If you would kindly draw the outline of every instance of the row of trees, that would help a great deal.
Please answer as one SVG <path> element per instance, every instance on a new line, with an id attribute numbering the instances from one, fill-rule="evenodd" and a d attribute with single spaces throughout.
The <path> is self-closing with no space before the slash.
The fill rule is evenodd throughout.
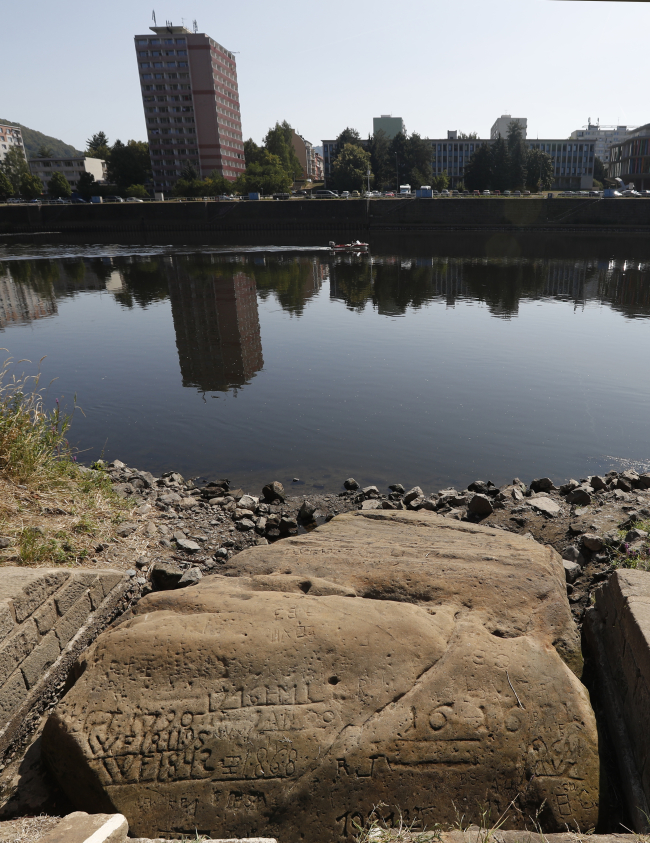
<path id="1" fill-rule="evenodd" d="M 500 137 L 490 146 L 483 144 L 477 148 L 465 168 L 464 177 L 465 188 L 469 190 L 528 190 L 535 192 L 549 188 L 554 180 L 553 169 L 553 160 L 549 154 L 538 149 L 528 149 L 524 140 L 522 130 L 519 124 L 513 120 L 509 126 L 507 139 Z"/>
<path id="2" fill-rule="evenodd" d="M 144 185 L 150 176 L 149 148 L 147 143 L 133 140 L 124 145 L 119 139 L 111 147 L 104 132 L 99 132 L 88 140 L 86 153 L 88 157 L 100 158 L 107 161 L 107 184 L 98 186 L 92 173 L 82 172 L 75 188 L 85 200 L 92 195 L 110 194 L 115 192 L 144 197 L 148 195 Z M 10 149 L 0 167 L 0 198 L 19 196 L 28 199 L 40 197 L 46 189 L 51 198 L 69 198 L 72 194 L 72 187 L 63 174 L 55 172 L 45 185 L 40 177 L 31 174 L 23 152 L 17 148 Z M 39 149 L 38 158 L 55 158 L 51 148 L 43 146 Z"/>
<path id="3" fill-rule="evenodd" d="M 106 134 L 102 130 L 92 136 L 87 142 L 86 156 L 105 160 L 107 164 L 107 185 L 103 188 L 95 186 L 93 174 L 83 173 L 77 187 L 80 195 L 86 198 L 92 195 L 102 195 L 102 193 L 114 193 L 146 197 L 148 194 L 144 186 L 151 178 L 149 147 L 148 143 L 144 141 L 129 140 L 126 144 L 118 139 L 111 145 Z"/>
<path id="4" fill-rule="evenodd" d="M 434 181 L 431 162 L 431 144 L 416 133 L 400 133 L 391 139 L 382 131 L 376 132 L 364 146 L 358 131 L 348 127 L 337 138 L 336 154 L 331 166 L 331 176 L 327 185 L 337 190 L 364 190 L 368 185 L 383 190 L 389 187 L 407 183 L 416 188 Z M 446 177 L 442 188 L 447 186 Z"/>
<path id="5" fill-rule="evenodd" d="M 201 180 L 193 167 L 185 168 L 180 179 L 175 185 L 173 191 L 176 196 L 208 196 L 237 193 L 260 192 L 267 195 L 288 192 L 296 179 L 300 178 L 303 170 L 292 143 L 293 129 L 286 120 L 270 128 L 263 141 L 263 146 L 258 146 L 251 138 L 243 144 L 247 170 L 234 181 L 228 181 L 216 172 Z"/>

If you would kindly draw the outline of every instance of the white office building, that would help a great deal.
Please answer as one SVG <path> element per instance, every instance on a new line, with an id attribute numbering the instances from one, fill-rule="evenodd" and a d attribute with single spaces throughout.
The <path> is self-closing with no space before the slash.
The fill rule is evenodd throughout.
<path id="1" fill-rule="evenodd" d="M 503 115 L 497 119 L 490 130 L 490 139 L 495 140 L 499 137 L 507 138 L 509 126 L 513 122 L 517 123 L 521 127 L 524 140 L 527 135 L 527 118 L 514 118 L 509 115 Z"/>
<path id="2" fill-rule="evenodd" d="M 587 125 L 571 133 L 570 138 L 584 142 L 593 142 L 595 147 L 595 156 L 599 158 L 606 166 L 610 163 L 610 147 L 614 144 L 620 143 L 627 139 L 636 127 L 619 125 L 617 126 L 610 125 L 601 127 L 600 123 L 592 124 L 590 118 Z"/>
<path id="3" fill-rule="evenodd" d="M 554 187 L 558 189 L 588 190 L 593 188 L 594 142 L 566 139 L 544 139 L 526 140 L 527 149 L 539 148 L 550 156 L 553 163 Z M 450 181 L 450 187 L 457 188 L 463 181 L 466 167 L 475 151 L 484 144 L 491 146 L 495 139 L 458 139 L 456 132 L 448 132 L 448 138 L 428 140 L 432 146 L 432 168 L 434 177 L 447 173 Z"/>

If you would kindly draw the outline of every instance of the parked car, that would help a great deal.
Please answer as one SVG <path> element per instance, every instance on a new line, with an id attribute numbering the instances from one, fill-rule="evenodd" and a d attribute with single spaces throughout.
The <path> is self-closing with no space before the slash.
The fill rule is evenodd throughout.
<path id="1" fill-rule="evenodd" d="M 324 189 L 316 190 L 314 196 L 318 199 L 330 199 L 339 198 L 337 193 L 333 191 Z"/>
<path id="2" fill-rule="evenodd" d="M 104 197 L 104 202 L 113 202 L 122 203 L 125 201 L 122 197 L 114 195 L 111 195 Z"/>
<path id="3" fill-rule="evenodd" d="M 341 198 L 345 198 L 345 199 L 349 198 L 351 194 L 350 193 L 349 191 L 342 191 L 340 195 Z"/>
<path id="4" fill-rule="evenodd" d="M 383 195 L 386 197 L 395 197 L 395 193 L 391 191 L 392 192 L 387 192 Z"/>
<path id="5" fill-rule="evenodd" d="M 516 189 L 513 193 L 513 196 L 519 198 L 523 195 L 522 194 L 521 191 L 517 190 Z"/>
<path id="6" fill-rule="evenodd" d="M 355 190 L 353 192 L 352 190 L 351 197 L 354 198 L 360 198 L 361 195 L 359 191 Z"/>
<path id="7" fill-rule="evenodd" d="M 531 195 L 531 191 L 527 190 L 525 190 L 524 192 L 523 190 L 523 195 L 526 196 L 527 196 Z"/>
<path id="8" fill-rule="evenodd" d="M 459 196 L 459 191 L 457 190 L 452 190 L 451 193 L 452 196 Z"/>
<path id="9" fill-rule="evenodd" d="M 85 204 L 87 202 L 82 197 L 77 194 L 73 194 L 71 197 L 70 201 L 73 203 L 81 203 Z"/>
<path id="10" fill-rule="evenodd" d="M 463 190 L 462 193 L 463 196 L 468 196 L 470 194 L 469 190 Z"/>
<path id="11" fill-rule="evenodd" d="M 434 189 L 433 191 L 432 189 L 432 195 L 435 196 L 439 196 L 440 194 L 438 190 Z"/>
<path id="12" fill-rule="evenodd" d="M 483 196 L 490 196 L 491 194 L 490 190 L 484 190 L 482 193 Z"/>
<path id="13" fill-rule="evenodd" d="M 503 193 L 504 196 L 511 196 L 512 194 L 510 190 L 505 190 Z"/>
<path id="14" fill-rule="evenodd" d="M 441 191 L 441 195 L 447 197 L 448 197 L 451 195 L 449 190 L 448 189 L 444 189 Z"/>
<path id="15" fill-rule="evenodd" d="M 138 203 L 142 203 L 143 201 L 142 199 L 135 197 L 127 197 L 126 202 Z"/>
<path id="16" fill-rule="evenodd" d="M 494 195 L 499 196 L 501 195 L 501 191 L 499 190 L 496 190 L 492 191 L 493 196 Z"/>
<path id="17" fill-rule="evenodd" d="M 472 193 L 473 196 L 480 196 L 480 191 L 478 190 L 473 190 Z"/>

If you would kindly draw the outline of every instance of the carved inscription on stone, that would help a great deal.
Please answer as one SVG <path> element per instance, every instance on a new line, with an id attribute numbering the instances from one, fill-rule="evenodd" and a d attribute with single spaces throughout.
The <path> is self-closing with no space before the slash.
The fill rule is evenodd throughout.
<path id="1" fill-rule="evenodd" d="M 477 804 L 488 802 L 499 815 L 514 797 L 531 816 L 544 804 L 550 830 L 568 823 L 589 829 L 596 821 L 599 771 L 595 723 L 584 689 L 548 642 L 524 635 L 504 638 L 490 634 L 480 615 L 454 602 L 425 606 L 330 595 L 316 596 L 261 590 L 236 579 L 212 576 L 186 592 L 154 594 L 140 602 L 135 618 L 102 635 L 86 656 L 87 668 L 48 721 L 43 738 L 45 756 L 69 796 L 87 808 L 103 810 L 109 805 L 125 814 L 135 835 L 144 836 L 201 832 L 215 837 L 276 836 L 293 843 L 316 836 L 325 842 L 351 838 L 380 801 L 423 824 L 454 822 L 454 803 L 473 821 Z"/>

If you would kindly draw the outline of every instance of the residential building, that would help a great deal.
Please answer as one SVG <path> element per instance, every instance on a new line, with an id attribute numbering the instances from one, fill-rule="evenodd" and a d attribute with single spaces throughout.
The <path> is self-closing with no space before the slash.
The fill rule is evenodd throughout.
<path id="1" fill-rule="evenodd" d="M 318 181 L 322 180 L 322 163 L 320 167 L 321 179 L 318 178 L 319 172 L 319 168 L 316 158 L 317 154 L 313 145 L 293 130 L 292 141 L 292 145 L 300 162 L 302 169 L 301 179 L 305 180 Z M 322 160 L 322 156 L 318 156 Z"/>
<path id="2" fill-rule="evenodd" d="M 23 141 L 21 128 L 16 126 L 5 124 L 0 124 L 0 162 L 3 161 L 8 151 L 13 148 L 19 148 L 25 155 L 25 150 Z"/>
<path id="3" fill-rule="evenodd" d="M 171 25 L 151 28 L 152 35 L 135 35 L 135 45 L 151 158 L 154 187 L 157 192 L 163 192 L 172 187 L 185 167 L 190 163 L 203 178 L 215 172 L 232 181 L 245 171 L 245 165 L 235 55 L 204 33 L 191 32 L 184 27 Z"/>
<path id="4" fill-rule="evenodd" d="M 323 156 L 318 152 L 314 152 L 314 181 L 319 182 L 324 181 L 324 160 Z"/>
<path id="5" fill-rule="evenodd" d="M 527 132 L 527 118 L 514 118 L 509 115 L 502 115 L 501 117 L 497 118 L 490 131 L 490 139 L 495 140 L 499 137 L 507 138 L 509 126 L 512 122 L 518 123 L 522 130 L 524 139 L 526 138 Z"/>
<path id="6" fill-rule="evenodd" d="M 528 149 L 539 148 L 550 155 L 553 161 L 554 173 L 553 188 L 579 190 L 593 188 L 593 172 L 595 143 L 571 141 L 566 139 L 547 139 L 525 140 Z M 475 151 L 483 144 L 490 146 L 494 143 L 494 139 L 454 140 L 444 139 L 432 139 L 432 167 L 434 177 L 446 172 L 450 180 L 450 187 L 455 188 L 463 181 L 466 167 Z"/>
<path id="7" fill-rule="evenodd" d="M 56 171 L 63 174 L 73 188 L 77 186 L 80 175 L 84 172 L 91 173 L 97 182 L 104 182 L 106 178 L 107 168 L 106 162 L 102 159 L 81 156 L 72 158 L 42 158 L 30 159 L 28 163 L 32 174 L 40 177 L 46 186 L 49 180 Z"/>
<path id="8" fill-rule="evenodd" d="M 394 117 L 391 115 L 380 115 L 382 116 L 373 118 L 373 134 L 377 134 L 378 131 L 383 131 L 391 141 L 397 134 L 404 132 L 405 128 L 403 120 L 401 117 Z"/>
<path id="9" fill-rule="evenodd" d="M 595 145 L 595 156 L 599 158 L 606 167 L 609 163 L 610 159 L 610 147 L 614 144 L 624 141 L 635 127 L 621 126 L 602 126 L 598 123 L 592 124 L 590 118 L 587 126 L 575 131 L 571 133 L 570 138 L 583 141 L 593 141 Z"/>
<path id="10" fill-rule="evenodd" d="M 637 128 L 629 133 L 628 137 L 624 140 L 610 146 L 610 160 L 607 172 L 609 178 L 621 178 L 626 185 L 632 182 L 636 189 L 650 189 L 650 123 Z"/>

